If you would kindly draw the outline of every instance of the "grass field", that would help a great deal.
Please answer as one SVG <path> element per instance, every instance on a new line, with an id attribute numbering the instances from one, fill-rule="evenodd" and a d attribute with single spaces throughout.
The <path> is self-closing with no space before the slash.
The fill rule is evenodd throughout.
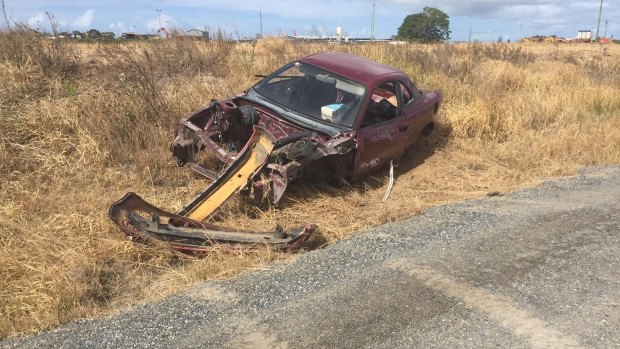
<path id="1" fill-rule="evenodd" d="M 620 163 L 620 47 L 616 45 L 551 45 L 485 44 L 392 46 L 380 44 L 340 45 L 292 43 L 279 39 L 263 39 L 257 43 L 207 42 L 180 40 L 103 44 L 45 40 L 22 31 L 0 34 L 0 255 L 0 336 L 11 336 L 53 327 L 72 319 L 111 313 L 142 300 L 157 299 L 202 280 L 229 277 L 275 260 L 285 262 L 291 256 L 265 251 L 249 254 L 228 254 L 223 251 L 200 258 L 175 253 L 160 247 L 146 247 L 128 242 L 106 217 L 108 205 L 131 189 L 162 209 L 177 210 L 208 184 L 189 170 L 177 167 L 167 151 L 177 119 L 214 99 L 232 95 L 256 83 L 255 74 L 264 74 L 289 61 L 317 51 L 345 51 L 401 68 L 425 89 L 442 89 L 445 95 L 435 134 L 421 141 L 396 169 L 397 179 L 389 200 L 380 202 L 387 184 L 386 172 L 343 188 L 300 183 L 289 190 L 278 208 L 236 197 L 220 211 L 221 225 L 270 231 L 277 222 L 288 228 L 307 222 L 316 223 L 326 243 L 333 243 L 367 227 L 402 219 L 423 212 L 427 207 L 481 196 L 495 190 L 504 192 L 536 184 L 541 178 L 573 174 L 582 165 Z"/>

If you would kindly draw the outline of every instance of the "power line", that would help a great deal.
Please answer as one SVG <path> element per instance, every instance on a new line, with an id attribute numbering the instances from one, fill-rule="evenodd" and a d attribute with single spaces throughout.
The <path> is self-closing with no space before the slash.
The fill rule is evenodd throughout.
<path id="1" fill-rule="evenodd" d="M 506 28 L 489 31 L 473 31 L 470 29 L 465 30 L 455 29 L 450 29 L 451 31 L 456 32 L 468 33 L 475 34 L 485 34 L 501 32 L 511 30 L 516 28 L 518 27 L 508 27 Z"/>

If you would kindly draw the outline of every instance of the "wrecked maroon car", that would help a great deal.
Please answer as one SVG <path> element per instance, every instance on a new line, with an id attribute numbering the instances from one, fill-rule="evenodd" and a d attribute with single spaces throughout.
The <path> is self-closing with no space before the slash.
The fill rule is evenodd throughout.
<path id="1" fill-rule="evenodd" d="M 196 164 L 199 150 L 210 151 L 225 163 L 230 163 L 251 137 L 255 125 L 281 145 L 274 150 L 268 163 L 262 170 L 263 176 L 256 176 L 251 184 L 252 192 L 259 195 L 267 192 L 273 202 L 278 202 L 289 183 L 300 177 L 355 180 L 401 157 L 422 133 L 430 134 L 434 125 L 434 116 L 438 111 L 441 95 L 438 91 L 428 93 L 417 88 L 401 70 L 352 55 L 332 52 L 315 54 L 286 65 L 264 79 L 244 93 L 232 98 L 216 102 L 180 121 L 171 149 L 180 166 L 187 164 L 193 169 L 211 179 L 217 178 L 217 174 Z"/>
<path id="2" fill-rule="evenodd" d="M 283 66 L 246 91 L 232 98 L 216 101 L 180 121 L 170 148 L 180 167 L 186 165 L 212 181 L 211 185 L 178 213 L 173 214 L 154 208 L 131 192 L 111 207 L 109 216 L 129 235 L 164 240 L 177 246 L 204 246 L 213 241 L 243 243 L 263 242 L 276 245 L 284 249 L 297 249 L 314 230 L 312 225 L 303 226 L 288 234 L 277 228 L 274 236 L 257 238 L 249 232 L 230 232 L 230 240 L 214 238 L 217 229 L 200 221 L 210 217 L 224 201 L 239 192 L 278 202 L 291 182 L 302 177 L 330 181 L 354 181 L 397 160 L 411 147 L 421 134 L 430 134 L 441 99 L 440 91 L 426 92 L 418 89 L 403 71 L 350 54 L 328 52 L 311 55 Z M 225 166 L 222 171 L 205 167 L 199 159 L 201 152 L 210 152 Z M 153 214 L 155 224 L 133 216 L 139 210 Z M 194 234 L 206 230 L 202 237 L 192 240 Z M 161 223 L 161 216 L 169 218 Z M 179 242 L 179 233 L 185 237 Z"/>

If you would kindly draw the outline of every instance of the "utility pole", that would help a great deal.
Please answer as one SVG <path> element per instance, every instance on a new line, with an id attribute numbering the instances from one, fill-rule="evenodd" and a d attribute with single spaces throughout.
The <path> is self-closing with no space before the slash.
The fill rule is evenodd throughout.
<path id="1" fill-rule="evenodd" d="M 607 30 L 608 20 L 605 20 L 605 26 L 604 37 L 607 38 Z"/>
<path id="2" fill-rule="evenodd" d="M 596 38 L 597 42 L 599 39 L 599 30 L 601 17 L 603 4 L 603 0 L 601 0 L 600 5 L 598 19 L 597 23 Z"/>
<path id="3" fill-rule="evenodd" d="M 159 26 L 158 30 L 162 28 L 161 17 L 161 12 L 164 10 L 160 9 L 156 9 L 156 12 L 158 12 L 158 16 Z"/>
<path id="4" fill-rule="evenodd" d="M 471 26 L 469 32 L 468 43 L 472 42 L 471 41 L 471 37 L 472 31 Z"/>
<path id="5" fill-rule="evenodd" d="M 375 0 L 373 0 L 372 14 L 371 29 L 371 42 L 374 41 L 375 37 Z"/>
<path id="6" fill-rule="evenodd" d="M 263 34 L 263 30 L 262 17 L 262 10 L 259 10 L 259 14 L 260 30 L 260 36 L 262 39 Z"/>
<path id="7" fill-rule="evenodd" d="M 53 13 L 51 12 L 46 11 L 45 13 L 47 16 L 49 20 L 52 32 L 52 34 L 54 37 L 58 36 L 58 26 L 57 22 Z"/>

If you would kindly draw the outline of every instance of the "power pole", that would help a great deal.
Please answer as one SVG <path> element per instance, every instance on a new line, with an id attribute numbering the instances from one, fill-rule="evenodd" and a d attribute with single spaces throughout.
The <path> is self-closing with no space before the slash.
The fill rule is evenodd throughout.
<path id="1" fill-rule="evenodd" d="M 262 17 L 262 10 L 259 10 L 259 15 L 260 31 L 260 36 L 262 39 L 263 34 L 263 30 Z"/>
<path id="2" fill-rule="evenodd" d="M 162 28 L 161 17 L 161 12 L 164 10 L 160 9 L 156 9 L 156 12 L 158 12 L 158 16 L 159 26 L 158 30 L 160 30 Z"/>
<path id="3" fill-rule="evenodd" d="M 56 20 L 55 17 L 52 12 L 50 12 L 46 11 L 45 13 L 47 16 L 49 20 L 52 32 L 52 34 L 54 37 L 58 36 L 58 25 Z"/>
<path id="4" fill-rule="evenodd" d="M 605 20 L 605 26 L 604 37 L 607 38 L 607 30 L 608 20 Z"/>
<path id="5" fill-rule="evenodd" d="M 469 32 L 468 43 L 472 42 L 471 41 L 471 37 L 472 31 L 471 26 Z"/>
<path id="6" fill-rule="evenodd" d="M 372 16 L 371 27 L 371 42 L 374 41 L 375 37 L 375 0 L 373 0 Z"/>
<path id="7" fill-rule="evenodd" d="M 602 14 L 603 0 L 601 0 L 600 5 L 598 19 L 597 24 L 596 37 L 597 42 L 599 38 L 599 31 L 601 16 Z"/>

